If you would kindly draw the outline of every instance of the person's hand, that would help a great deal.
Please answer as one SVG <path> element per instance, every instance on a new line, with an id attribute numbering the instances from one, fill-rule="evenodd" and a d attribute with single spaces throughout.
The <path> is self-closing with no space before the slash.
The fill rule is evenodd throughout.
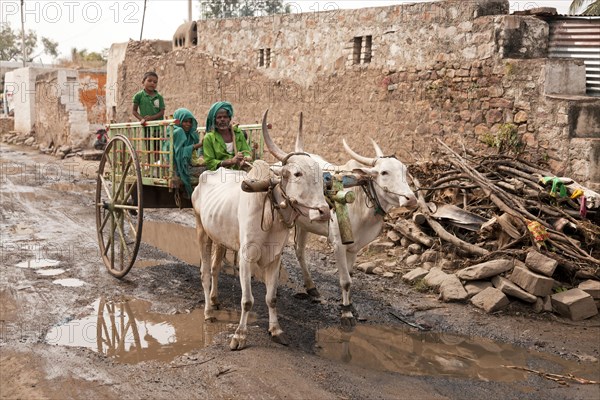
<path id="1" fill-rule="evenodd" d="M 147 123 L 146 119 L 142 119 L 141 118 L 140 123 L 142 126 L 146 126 L 146 121 Z"/>

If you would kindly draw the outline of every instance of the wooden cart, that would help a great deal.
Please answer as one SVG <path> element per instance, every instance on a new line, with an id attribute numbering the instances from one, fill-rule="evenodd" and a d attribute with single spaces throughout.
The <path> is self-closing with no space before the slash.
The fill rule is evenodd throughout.
<path id="1" fill-rule="evenodd" d="M 96 219 L 99 247 L 103 261 L 109 273 L 118 278 L 124 277 L 133 266 L 140 246 L 145 208 L 191 208 L 191 201 L 183 195 L 184 188 L 175 171 L 173 152 L 173 130 L 176 120 L 148 121 L 143 127 L 139 122 L 110 124 L 107 129 L 109 139 L 99 164 L 95 199 Z M 260 124 L 239 126 L 246 134 L 255 159 L 263 157 L 263 142 Z M 198 177 L 192 177 L 192 186 L 198 185 Z M 205 128 L 198 128 L 200 135 L 204 133 Z"/>

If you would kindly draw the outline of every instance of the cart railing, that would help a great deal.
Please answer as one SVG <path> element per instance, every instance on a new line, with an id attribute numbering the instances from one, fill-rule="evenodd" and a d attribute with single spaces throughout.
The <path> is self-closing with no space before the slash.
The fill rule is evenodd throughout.
<path id="1" fill-rule="evenodd" d="M 181 185 L 174 168 L 173 145 L 173 129 L 177 120 L 173 119 L 149 121 L 143 125 L 139 122 L 114 123 L 107 125 L 107 134 L 110 139 L 119 134 L 126 137 L 132 145 L 139 161 L 143 185 L 177 188 Z M 262 159 L 264 152 L 264 143 L 261 124 L 238 125 L 246 135 L 252 154 L 253 159 Z M 118 158 L 113 166 L 116 171 L 123 171 Z M 205 133 L 205 127 L 199 127 L 197 130 L 202 139 Z"/>

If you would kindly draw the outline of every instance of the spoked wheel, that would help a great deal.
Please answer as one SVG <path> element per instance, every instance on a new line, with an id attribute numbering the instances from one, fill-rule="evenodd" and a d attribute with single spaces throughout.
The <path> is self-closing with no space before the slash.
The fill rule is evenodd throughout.
<path id="1" fill-rule="evenodd" d="M 96 192 L 96 221 L 99 245 L 102 258 L 109 273 L 118 278 L 122 278 L 129 272 L 135 261 L 141 240 L 143 220 L 142 181 L 138 158 L 129 140 L 125 136 L 117 135 L 108 142 L 99 165 Z"/>

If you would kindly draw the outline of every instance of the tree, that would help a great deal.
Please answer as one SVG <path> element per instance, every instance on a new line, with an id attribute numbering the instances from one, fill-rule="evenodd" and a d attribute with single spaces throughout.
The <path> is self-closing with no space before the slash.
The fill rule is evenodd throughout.
<path id="1" fill-rule="evenodd" d="M 200 0 L 201 17 L 205 19 L 232 18 L 238 17 L 259 16 L 271 15 L 278 13 L 290 13 L 290 7 L 283 4 L 283 0 Z"/>
<path id="2" fill-rule="evenodd" d="M 2 25 L 0 32 L 0 51 L 1 59 L 9 61 L 13 60 L 15 61 L 22 60 L 23 58 L 21 43 L 21 31 L 15 33 L 8 22 Z M 58 56 L 58 43 L 46 37 L 42 37 L 41 41 L 42 41 L 43 50 L 35 54 L 33 53 L 37 45 L 38 37 L 35 31 L 31 30 L 28 30 L 25 36 L 25 48 L 27 56 L 26 62 L 30 62 L 43 53 L 51 56 L 54 58 Z"/>
<path id="3" fill-rule="evenodd" d="M 591 15 L 600 15 L 600 0 L 573 0 L 570 6 L 569 11 L 570 14 Z M 580 14 L 579 11 L 587 4 L 584 10 Z"/>
<path id="4" fill-rule="evenodd" d="M 104 55 L 100 53 L 96 52 L 90 52 L 86 49 L 79 50 L 76 48 L 71 48 L 71 61 L 76 64 L 83 62 L 97 62 L 106 63 L 106 59 Z"/>

